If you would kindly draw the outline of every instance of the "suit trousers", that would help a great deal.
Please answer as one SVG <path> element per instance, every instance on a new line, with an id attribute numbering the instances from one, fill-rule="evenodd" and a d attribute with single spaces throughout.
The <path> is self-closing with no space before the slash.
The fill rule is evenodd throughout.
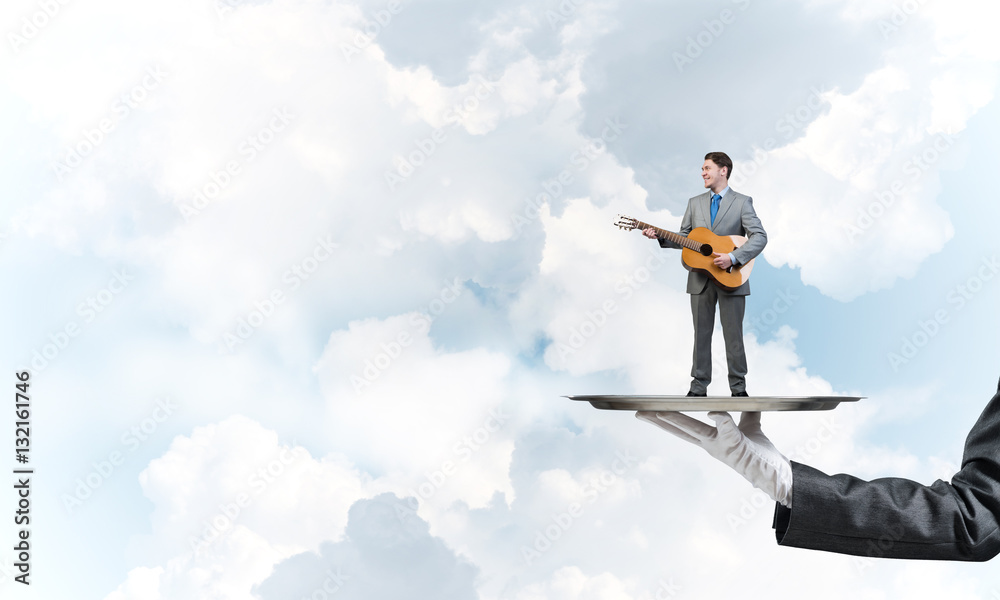
<path id="1" fill-rule="evenodd" d="M 726 350 L 730 389 L 732 393 L 744 392 L 746 388 L 747 365 L 743 337 L 743 324 L 746 296 L 721 293 L 718 287 L 710 280 L 700 294 L 691 294 L 691 304 L 695 336 L 691 376 L 692 380 L 690 391 L 696 394 L 706 394 L 708 386 L 712 378 L 712 359 L 711 352 L 712 338 L 715 325 L 715 310 L 718 303 Z"/>

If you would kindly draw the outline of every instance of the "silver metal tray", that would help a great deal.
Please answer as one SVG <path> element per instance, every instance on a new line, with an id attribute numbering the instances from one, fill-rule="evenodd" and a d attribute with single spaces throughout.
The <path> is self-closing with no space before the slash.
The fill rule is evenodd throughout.
<path id="1" fill-rule="evenodd" d="M 587 401 L 595 408 L 607 410 L 642 411 L 811 411 L 832 410 L 842 402 L 855 402 L 865 397 L 835 396 L 793 397 L 787 396 L 738 397 L 722 396 L 712 396 L 695 398 L 683 396 L 633 395 L 570 395 L 565 397 L 575 401 Z"/>

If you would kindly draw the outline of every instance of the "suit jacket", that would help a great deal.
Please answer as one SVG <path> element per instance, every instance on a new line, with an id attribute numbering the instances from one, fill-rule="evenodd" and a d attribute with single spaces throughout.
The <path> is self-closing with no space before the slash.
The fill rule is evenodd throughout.
<path id="1" fill-rule="evenodd" d="M 967 437 L 961 469 L 949 483 L 939 480 L 928 486 L 904 479 L 888 478 L 867 482 L 845 474 L 829 476 L 807 466 L 793 463 L 792 510 L 777 504 L 774 521 L 777 540 L 780 545 L 875 557 L 987 561 L 1000 552 L 1000 404 L 1000 385 Z"/>
<path id="2" fill-rule="evenodd" d="M 709 191 L 690 199 L 684 214 L 679 233 L 686 237 L 695 227 L 704 227 L 719 235 L 739 235 L 748 237 L 746 242 L 732 253 L 738 264 L 745 264 L 758 255 L 767 243 L 766 233 L 754 210 L 751 197 L 735 192 L 730 188 L 721 200 L 714 226 L 711 221 L 711 197 L 713 193 Z M 690 271 L 687 283 L 687 294 L 700 294 L 705 288 L 710 278 L 705 273 Z M 730 291 L 719 288 L 719 294 L 740 295 L 749 295 L 750 290 L 748 281 L 734 290 Z M 681 248 L 677 245 L 661 238 L 660 245 L 665 248 Z"/>

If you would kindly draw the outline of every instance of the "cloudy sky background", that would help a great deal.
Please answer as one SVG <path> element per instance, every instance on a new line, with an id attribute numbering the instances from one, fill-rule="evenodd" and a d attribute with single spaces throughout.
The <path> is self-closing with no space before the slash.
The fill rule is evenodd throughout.
<path id="1" fill-rule="evenodd" d="M 998 149 L 996 4 L 983 1 L 557 2 L 179 0 L 173 3 L 16 1 L 3 7 L 0 265 L 5 275 L 3 360 L 9 370 L 32 369 L 32 586 L 13 583 L 13 553 L 0 554 L 0 590 L 28 598 L 453 598 L 570 600 L 747 597 L 998 597 L 1000 580 L 986 565 L 880 561 L 777 547 L 770 526 L 772 503 L 702 452 L 624 414 L 599 411 L 560 398 L 579 393 L 682 393 L 687 390 L 692 331 L 678 256 L 611 226 L 617 212 L 676 229 L 688 198 L 701 191 L 700 158 L 709 150 L 726 150 L 736 161 L 732 187 L 753 197 L 770 242 L 755 267 L 746 323 L 751 394 L 868 396 L 831 413 L 765 414 L 764 429 L 785 455 L 829 472 L 948 480 L 960 462 L 965 435 L 996 388 L 997 204 L 990 196 Z M 15 495 L 6 486 L 0 538 L 13 545 Z M 717 347 L 715 393 L 725 394 L 724 353 Z M 13 450 L 13 410 L 2 417 Z"/>

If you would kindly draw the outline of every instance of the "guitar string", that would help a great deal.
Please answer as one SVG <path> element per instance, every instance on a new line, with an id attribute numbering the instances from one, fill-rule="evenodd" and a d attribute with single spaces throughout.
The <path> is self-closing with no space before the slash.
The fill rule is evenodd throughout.
<path id="1" fill-rule="evenodd" d="M 640 221 L 636 221 L 636 228 L 642 229 L 651 228 L 659 235 L 666 238 L 687 248 L 696 251 L 700 251 L 701 245 L 688 238 L 681 236 L 677 234 L 657 227 Z"/>
<path id="2" fill-rule="evenodd" d="M 700 253 L 701 248 L 703 244 L 680 235 L 637 220 L 632 218 L 625 217 L 635 224 L 629 228 L 644 230 L 651 227 L 658 235 L 666 238 L 673 242 Z M 731 267 L 725 270 L 726 273 L 731 273 L 734 269 L 742 271 L 743 264 L 738 267 Z M 617 226 L 624 227 L 620 220 Z M 620 219 L 623 216 L 619 215 Z"/>

